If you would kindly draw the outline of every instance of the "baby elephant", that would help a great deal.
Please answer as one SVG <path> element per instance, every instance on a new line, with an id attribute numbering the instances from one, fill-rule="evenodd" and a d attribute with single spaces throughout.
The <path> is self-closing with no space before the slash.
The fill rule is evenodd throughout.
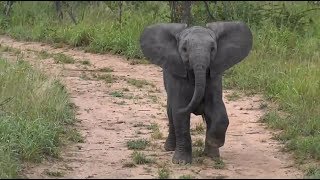
<path id="1" fill-rule="evenodd" d="M 192 147 L 190 131 L 190 114 L 201 115 L 204 117 L 207 126 L 204 153 L 210 157 L 220 157 L 219 148 L 224 145 L 226 132 L 229 122 L 225 106 L 222 97 L 222 76 L 223 72 L 247 57 L 252 47 L 252 34 L 247 25 L 241 22 L 216 22 L 209 23 L 204 27 L 199 26 L 187 27 L 187 24 L 175 23 L 164 23 L 156 24 L 146 27 L 141 35 L 140 44 L 144 56 L 149 59 L 151 63 L 158 65 L 163 69 L 164 86 L 167 93 L 167 113 L 169 121 L 169 133 L 165 143 L 165 149 L 168 151 L 175 151 L 172 161 L 174 163 L 192 163 Z"/>

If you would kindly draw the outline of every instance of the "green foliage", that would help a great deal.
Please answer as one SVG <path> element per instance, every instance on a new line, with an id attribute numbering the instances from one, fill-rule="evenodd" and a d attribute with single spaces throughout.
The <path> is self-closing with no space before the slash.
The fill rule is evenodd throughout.
<path id="1" fill-rule="evenodd" d="M 108 67 L 105 67 L 98 70 L 101 72 L 113 72 L 114 70 L 112 68 Z"/>
<path id="2" fill-rule="evenodd" d="M 158 178 L 161 179 L 169 179 L 170 175 L 170 173 L 169 169 L 164 167 L 164 168 L 159 169 L 158 172 Z"/>
<path id="3" fill-rule="evenodd" d="M 183 175 L 178 178 L 180 179 L 194 179 L 194 177 L 190 175 Z"/>
<path id="4" fill-rule="evenodd" d="M 223 169 L 225 166 L 225 164 L 222 159 L 218 158 L 214 160 L 214 165 L 212 166 L 216 169 Z"/>
<path id="5" fill-rule="evenodd" d="M 127 142 L 127 145 L 128 149 L 143 150 L 148 146 L 150 142 L 148 140 L 142 139 L 139 139 L 135 140 L 131 140 Z"/>
<path id="6" fill-rule="evenodd" d="M 90 61 L 88 60 L 79 61 L 82 63 L 80 64 L 87 65 L 91 65 Z"/>
<path id="7" fill-rule="evenodd" d="M 54 79 L 48 79 L 37 71 L 33 70 L 28 64 L 22 61 L 15 63 L 10 63 L 0 58 L 0 82 L 1 86 L 0 91 L 0 152 L 0 178 L 13 178 L 18 176 L 20 168 L 20 162 L 25 161 L 40 162 L 46 155 L 56 157 L 59 155 L 59 145 L 62 143 L 60 137 L 68 137 L 75 133 L 69 133 L 70 129 L 63 127 L 74 122 L 74 115 L 72 107 L 70 105 L 69 98 L 63 86 Z"/>
<path id="8" fill-rule="evenodd" d="M 116 97 L 123 97 L 124 96 L 123 92 L 119 91 L 114 91 L 110 93 L 111 96 Z"/>
<path id="9" fill-rule="evenodd" d="M 151 83 L 145 80 L 142 80 L 129 78 L 125 80 L 127 81 L 127 82 L 132 85 L 138 87 L 136 88 L 141 88 L 145 85 L 151 85 L 153 87 L 155 86 Z"/>
<path id="10" fill-rule="evenodd" d="M 153 123 L 147 127 L 147 129 L 152 130 L 151 138 L 152 137 L 154 139 L 162 139 L 163 137 L 162 131 L 161 133 L 158 123 L 157 125 L 157 123 Z"/>
<path id="11" fill-rule="evenodd" d="M 72 24 L 69 19 L 59 22 L 53 7 L 53 2 L 22 2 L 14 4 L 12 11 L 12 17 L 9 19 L 0 18 L 0 26 L 1 32 L 4 32 L 18 39 L 42 41 L 52 43 L 66 43 L 75 46 L 84 46 L 88 51 L 101 53 L 110 52 L 124 55 L 135 58 L 141 58 L 143 57 L 138 44 L 139 37 L 141 32 L 145 26 L 157 22 L 168 21 L 167 17 L 168 13 L 168 7 L 164 6 L 158 2 L 143 2 L 145 9 L 136 4 L 137 8 L 124 1 L 127 6 L 133 8 L 126 8 L 126 11 L 123 11 L 122 24 L 117 21 L 117 13 L 113 13 L 114 5 L 107 3 L 102 3 L 98 7 L 92 6 L 79 5 L 75 13 L 80 21 L 77 25 Z M 147 8 L 153 9 L 150 14 L 146 16 L 145 14 L 151 11 Z"/>
<path id="12" fill-rule="evenodd" d="M 142 152 L 134 151 L 132 155 L 132 156 L 134 163 L 139 164 L 145 164 L 154 163 L 154 160 L 149 158 Z"/>
<path id="13" fill-rule="evenodd" d="M 102 74 L 104 75 L 100 75 L 96 78 L 98 79 L 101 80 L 105 80 L 103 81 L 107 83 L 112 83 L 116 81 L 116 77 L 114 75 L 110 74 Z"/>
<path id="14" fill-rule="evenodd" d="M 309 166 L 311 167 L 307 168 L 305 177 L 303 178 L 308 179 L 319 179 L 320 177 L 320 169 L 314 166 Z"/>
<path id="15" fill-rule="evenodd" d="M 61 53 L 58 53 L 54 55 L 53 56 L 55 63 L 71 64 L 72 64 L 76 61 L 71 57 Z"/>
<path id="16" fill-rule="evenodd" d="M 58 171 L 47 171 L 46 174 L 53 177 L 62 177 L 63 175 L 63 173 Z"/>
<path id="17" fill-rule="evenodd" d="M 204 146 L 204 141 L 201 139 L 196 139 L 193 145 L 193 146 L 202 147 Z"/>
<path id="18" fill-rule="evenodd" d="M 225 75 L 224 85 L 228 88 L 236 87 L 240 89 L 249 90 L 253 90 L 256 92 L 264 92 L 267 98 L 278 103 L 280 110 L 290 113 L 289 117 L 281 118 L 271 112 L 268 116 L 266 121 L 272 128 L 281 129 L 283 130 L 279 138 L 286 141 L 290 140 L 286 146 L 295 151 L 297 156 L 307 159 L 308 157 L 319 159 L 319 147 L 317 141 L 320 137 L 320 132 L 316 130 L 320 128 L 320 110 L 320 80 L 319 59 L 320 55 L 318 51 L 319 43 L 315 41 L 316 36 L 302 37 L 286 28 L 282 28 L 282 31 L 278 31 L 272 24 L 267 24 L 258 30 L 254 29 L 254 35 L 255 39 L 254 48 L 247 60 L 229 70 Z"/>
<path id="19" fill-rule="evenodd" d="M 50 55 L 47 51 L 42 50 L 37 54 L 40 59 L 46 59 L 50 57 L 51 57 L 51 53 Z"/>

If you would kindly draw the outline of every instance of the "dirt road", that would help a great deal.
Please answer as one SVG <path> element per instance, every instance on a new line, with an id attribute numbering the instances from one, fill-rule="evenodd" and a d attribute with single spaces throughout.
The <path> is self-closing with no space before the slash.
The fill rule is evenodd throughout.
<path id="1" fill-rule="evenodd" d="M 23 172 L 27 178 L 158 178 L 160 168 L 167 167 L 171 178 L 187 177 L 200 178 L 301 178 L 303 173 L 296 169 L 290 156 L 280 151 L 282 145 L 271 139 L 272 135 L 258 120 L 265 113 L 260 104 L 265 102 L 258 96 L 248 97 L 242 97 L 234 101 L 229 101 L 226 97 L 232 91 L 224 91 L 224 98 L 230 121 L 225 144 L 220 151 L 224 164 L 217 166 L 214 161 L 193 154 L 198 160 L 191 165 L 182 166 L 171 163 L 173 152 L 166 152 L 163 147 L 168 131 L 166 109 L 166 94 L 164 90 L 161 68 L 154 65 L 145 65 L 141 64 L 131 65 L 126 59 L 112 55 L 103 55 L 87 53 L 82 50 L 69 48 L 56 48 L 42 43 L 32 42 L 19 42 L 1 35 L 0 40 L 1 46 L 9 46 L 21 50 L 25 60 L 29 61 L 32 65 L 42 70 L 50 76 L 57 76 L 66 87 L 71 96 L 71 100 L 77 107 L 76 117 L 78 120 L 77 127 L 84 137 L 84 142 L 71 145 L 65 148 L 62 153 L 61 160 L 47 160 L 42 164 L 29 164 Z M 149 158 L 154 159 L 153 163 L 132 165 L 132 154 L 134 150 L 128 150 L 127 141 L 144 138 L 151 142 L 145 150 L 139 150 Z M 201 116 L 192 116 L 191 121 L 193 130 L 192 137 L 193 142 L 203 142 L 205 136 L 201 128 L 202 121 Z M 50 55 L 39 61 L 39 54 L 44 52 L 53 53 L 62 53 L 77 60 L 74 64 L 57 64 Z M 3 53 L 2 56 L 9 58 L 17 58 L 13 53 Z M 154 131 L 156 124 L 160 131 Z M 52 172 L 56 172 L 54 177 Z"/>

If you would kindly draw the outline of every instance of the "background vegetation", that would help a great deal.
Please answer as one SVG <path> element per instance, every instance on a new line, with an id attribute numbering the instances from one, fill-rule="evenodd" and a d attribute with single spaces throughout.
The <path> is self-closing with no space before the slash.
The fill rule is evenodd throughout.
<path id="1" fill-rule="evenodd" d="M 1 83 L 0 93 L 0 178 L 8 178 L 17 177 L 20 168 L 21 161 L 39 162 L 47 155 L 55 157 L 59 157 L 59 147 L 66 139 L 74 139 L 78 134 L 69 127 L 74 121 L 74 114 L 69 102 L 69 98 L 63 86 L 56 80 L 52 78 L 48 79 L 39 72 L 31 68 L 29 64 L 20 60 L 15 63 L 10 63 L 1 58 L 0 61 L 0 85 Z"/>
<path id="2" fill-rule="evenodd" d="M 300 163 L 312 160 L 316 162 L 320 161 L 320 51 L 320 14 L 318 1 L 308 2 L 269 2 L 247 2 L 243 1 L 231 2 L 197 1 L 189 2 L 139 1 L 103 1 L 65 2 L 58 1 L 44 2 L 38 2 L 16 2 L 12 5 L 7 2 L 3 2 L 3 13 L 0 17 L 0 33 L 9 35 L 17 39 L 47 42 L 57 45 L 67 44 L 72 46 L 79 47 L 91 52 L 102 53 L 110 52 L 120 54 L 130 58 L 143 58 L 138 42 L 140 34 L 147 25 L 159 22 L 186 22 L 191 25 L 204 25 L 209 21 L 234 20 L 240 20 L 246 22 L 253 31 L 254 39 L 254 48 L 246 60 L 225 73 L 224 84 L 225 88 L 237 88 L 249 93 L 263 93 L 267 99 L 278 104 L 278 109 L 271 109 L 262 120 L 271 127 L 282 131 L 276 138 L 286 143 L 286 150 L 292 150 Z M 320 175 L 319 166 L 313 166 L 306 169 L 307 175 Z M 8 143 L 5 147 L 14 147 L 14 143 Z M 10 133 L 5 131 L 6 136 L 11 137 Z M 55 139 L 52 137 L 45 137 L 44 139 Z M 1 160 L 6 156 L 0 155 Z M 36 127 L 41 125 L 35 122 Z"/>

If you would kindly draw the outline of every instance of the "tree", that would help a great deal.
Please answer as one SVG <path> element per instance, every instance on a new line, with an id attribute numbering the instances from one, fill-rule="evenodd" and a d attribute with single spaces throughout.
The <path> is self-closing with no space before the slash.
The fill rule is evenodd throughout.
<path id="1" fill-rule="evenodd" d="M 192 18 L 191 15 L 191 8 L 192 2 L 190 1 L 184 1 L 183 4 L 183 12 L 182 16 L 181 23 L 185 23 L 189 25 L 190 25 L 192 19 L 190 18 Z"/>
<path id="2" fill-rule="evenodd" d="M 192 5 L 192 1 L 169 1 L 169 3 L 171 14 L 170 18 L 172 23 L 178 23 L 176 22 L 186 23 L 189 25 L 191 24 L 192 16 L 191 11 Z"/>
<path id="3" fill-rule="evenodd" d="M 209 3 L 208 1 L 203 1 L 205 5 L 206 10 L 208 14 L 208 16 L 209 18 L 207 19 L 211 20 L 215 20 L 214 16 L 212 15 L 210 10 L 209 6 L 208 2 Z M 216 1 L 213 2 L 216 4 Z"/>
<path id="4" fill-rule="evenodd" d="M 5 5 L 4 12 L 3 13 L 7 16 L 9 16 L 11 9 L 12 6 L 15 1 L 5 1 L 6 4 Z"/>
<path id="5" fill-rule="evenodd" d="M 54 1 L 54 3 L 56 10 L 58 16 L 61 21 L 63 19 L 63 15 L 62 6 L 63 8 L 62 4 L 63 5 L 67 8 L 67 12 L 69 15 L 74 24 L 78 24 L 77 23 L 74 13 L 73 15 L 72 7 L 67 3 L 69 2 L 63 1 Z"/>
<path id="6" fill-rule="evenodd" d="M 63 13 L 61 7 L 61 1 L 54 1 L 54 3 L 56 10 L 58 16 L 61 21 L 63 18 Z"/>
<path id="7" fill-rule="evenodd" d="M 123 1 L 119 1 L 118 3 L 119 7 L 119 22 L 121 25 L 122 19 L 122 11 Z"/>

